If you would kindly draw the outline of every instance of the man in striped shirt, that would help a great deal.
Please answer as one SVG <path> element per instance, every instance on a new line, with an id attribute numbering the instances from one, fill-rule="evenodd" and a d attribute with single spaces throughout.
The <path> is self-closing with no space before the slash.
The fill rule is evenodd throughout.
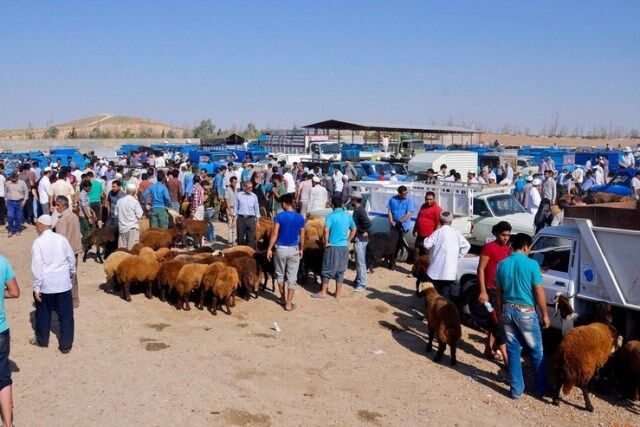
<path id="1" fill-rule="evenodd" d="M 193 219 L 200 220 L 204 220 L 204 204 L 205 192 L 203 187 L 201 184 L 201 177 L 198 175 L 196 175 L 192 178 L 194 183 L 191 194 L 190 207 L 190 211 Z"/>

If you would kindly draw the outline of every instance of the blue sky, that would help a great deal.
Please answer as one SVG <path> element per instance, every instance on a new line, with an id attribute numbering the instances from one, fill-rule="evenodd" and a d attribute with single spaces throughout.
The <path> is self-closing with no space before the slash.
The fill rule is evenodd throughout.
<path id="1" fill-rule="evenodd" d="M 589 129 L 595 124 L 640 127 L 640 1 L 268 1 L 10 1 L 0 1 L 0 128 L 38 126 L 101 113 L 113 113 L 153 118 L 182 126 L 209 117 L 222 128 L 254 122 L 257 126 L 283 127 L 330 118 L 422 124 L 454 122 L 480 123 L 489 128 L 501 128 L 505 123 L 539 130 L 556 111 L 570 130 L 577 124 Z"/>

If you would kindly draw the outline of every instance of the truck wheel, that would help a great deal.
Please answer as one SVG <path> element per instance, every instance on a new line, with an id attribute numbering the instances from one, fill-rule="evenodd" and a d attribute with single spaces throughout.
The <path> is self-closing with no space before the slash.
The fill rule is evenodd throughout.
<path id="1" fill-rule="evenodd" d="M 396 261 L 401 262 L 405 262 L 408 260 L 409 256 L 409 251 L 406 246 L 402 246 L 402 247 L 398 253 L 398 257 L 397 255 Z"/>
<path id="2" fill-rule="evenodd" d="M 473 328 L 482 328 L 488 324 L 489 316 L 485 307 L 478 302 L 479 288 L 475 277 L 467 280 L 462 284 L 460 302 L 461 312 L 463 321 Z"/>

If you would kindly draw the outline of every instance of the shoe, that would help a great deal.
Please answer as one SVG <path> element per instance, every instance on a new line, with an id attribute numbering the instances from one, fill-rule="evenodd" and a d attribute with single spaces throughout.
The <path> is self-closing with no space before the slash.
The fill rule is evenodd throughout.
<path id="1" fill-rule="evenodd" d="M 45 348 L 46 346 L 43 345 L 38 342 L 37 338 L 33 337 L 29 339 L 29 343 L 37 347 Z"/>
<path id="2" fill-rule="evenodd" d="M 9 239 L 10 238 L 15 234 L 13 232 L 9 232 L 8 235 Z"/>
<path id="3" fill-rule="evenodd" d="M 60 349 L 59 349 L 62 354 L 67 354 L 71 351 L 72 347 L 68 347 L 70 348 Z"/>
<path id="4" fill-rule="evenodd" d="M 361 286 L 359 286 L 355 288 L 355 291 L 358 292 L 363 292 L 365 291 L 365 287 Z"/>

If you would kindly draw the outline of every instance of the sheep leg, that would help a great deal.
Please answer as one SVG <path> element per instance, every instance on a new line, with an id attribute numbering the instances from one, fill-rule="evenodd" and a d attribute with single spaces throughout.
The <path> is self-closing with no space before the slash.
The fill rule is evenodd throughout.
<path id="1" fill-rule="evenodd" d="M 166 300 L 166 288 L 163 284 L 159 284 L 160 290 L 160 300 L 163 302 L 167 301 Z"/>
<path id="2" fill-rule="evenodd" d="M 587 411 L 592 412 L 594 411 L 594 408 L 590 400 L 590 398 L 587 385 L 585 385 L 580 387 L 582 391 L 585 402 L 585 406 Z"/>
<path id="3" fill-rule="evenodd" d="M 188 310 L 187 311 L 191 309 L 189 301 L 189 294 L 186 294 L 183 298 L 183 299 L 184 310 Z"/>
<path id="4" fill-rule="evenodd" d="M 101 254 L 101 250 L 100 250 L 102 245 L 97 245 L 96 251 L 97 249 L 96 256 L 99 263 L 103 263 L 103 260 Z"/>
<path id="5" fill-rule="evenodd" d="M 557 378 L 557 383 L 554 389 L 552 402 L 554 406 L 559 406 L 560 400 L 560 394 L 562 386 L 563 381 L 562 376 L 561 376 Z"/>
<path id="6" fill-rule="evenodd" d="M 432 345 L 434 332 L 432 328 L 429 325 L 428 330 L 428 342 L 426 348 L 426 352 L 428 353 L 432 351 Z"/>
<path id="7" fill-rule="evenodd" d="M 147 285 L 145 295 L 147 299 L 152 299 L 152 281 L 148 280 L 147 283 Z"/>
<path id="8" fill-rule="evenodd" d="M 452 344 L 451 347 L 451 357 L 450 364 L 451 366 L 455 366 L 457 362 L 456 356 L 456 352 L 457 348 L 456 349 L 456 344 Z"/>
<path id="9" fill-rule="evenodd" d="M 212 304 L 211 309 L 213 315 L 217 315 L 218 303 L 218 297 L 215 295 L 214 295 L 212 300 Z"/>
<path id="10" fill-rule="evenodd" d="M 232 296 L 231 307 L 235 307 L 236 303 L 235 302 L 236 294 L 236 290 L 234 290 L 234 293 L 233 291 Z"/>
<path id="11" fill-rule="evenodd" d="M 127 282 L 123 284 L 123 298 L 128 302 L 132 301 L 131 300 L 130 293 L 130 289 L 131 283 L 129 282 Z"/>
<path id="12" fill-rule="evenodd" d="M 436 355 L 433 360 L 435 361 L 433 362 L 439 362 L 443 356 L 446 349 L 446 343 L 442 342 L 438 340 L 438 349 Z"/>
<path id="13" fill-rule="evenodd" d="M 199 301 L 196 307 L 200 310 L 203 310 L 204 306 L 205 291 L 204 286 L 201 290 L 199 298 Z"/>
<path id="14" fill-rule="evenodd" d="M 230 304 L 232 298 L 233 297 L 229 296 L 225 298 L 225 305 L 227 310 L 227 314 L 230 315 L 231 315 Z"/>
<path id="15" fill-rule="evenodd" d="M 91 248 L 91 246 L 87 246 L 87 247 L 84 252 L 83 257 L 83 262 L 86 262 L 87 256 L 88 258 L 88 253 Z"/>
<path id="16" fill-rule="evenodd" d="M 182 295 L 178 293 L 177 295 L 176 304 L 176 308 L 177 310 L 181 310 L 183 307 L 182 308 L 183 299 Z"/>

